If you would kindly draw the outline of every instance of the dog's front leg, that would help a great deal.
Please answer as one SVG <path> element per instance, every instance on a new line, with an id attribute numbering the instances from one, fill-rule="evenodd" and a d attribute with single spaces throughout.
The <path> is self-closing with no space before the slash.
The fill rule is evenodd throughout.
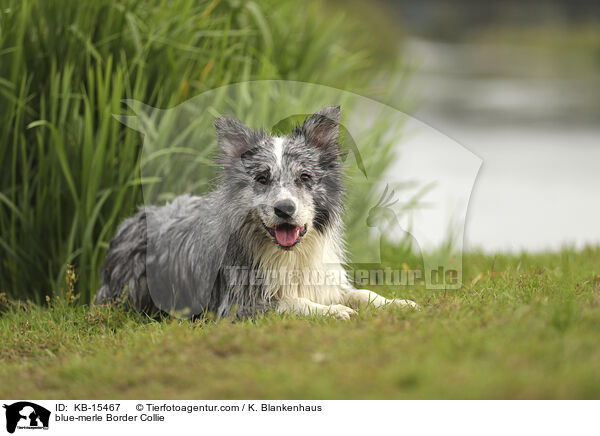
<path id="1" fill-rule="evenodd" d="M 321 315 L 332 316 L 341 319 L 348 319 L 357 312 L 348 307 L 340 304 L 328 305 L 319 304 L 305 298 L 284 298 L 278 302 L 277 309 L 279 312 L 296 313 L 303 315 Z"/>
<path id="2" fill-rule="evenodd" d="M 372 291 L 363 289 L 356 289 L 352 287 L 345 288 L 345 297 L 347 303 L 352 305 L 365 306 L 372 305 L 377 308 L 389 305 L 393 305 L 401 307 L 408 307 L 421 310 L 420 307 L 414 302 L 410 300 L 396 299 L 389 300 Z"/>

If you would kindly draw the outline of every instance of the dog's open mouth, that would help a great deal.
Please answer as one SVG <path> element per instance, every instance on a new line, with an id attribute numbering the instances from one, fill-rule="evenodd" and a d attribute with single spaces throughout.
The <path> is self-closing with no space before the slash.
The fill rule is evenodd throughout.
<path id="1" fill-rule="evenodd" d="M 300 242 L 301 238 L 306 234 L 307 230 L 307 225 L 300 227 L 294 225 L 288 224 L 282 224 L 272 228 L 264 226 L 271 236 L 274 237 L 277 244 L 284 248 L 289 248 Z"/>

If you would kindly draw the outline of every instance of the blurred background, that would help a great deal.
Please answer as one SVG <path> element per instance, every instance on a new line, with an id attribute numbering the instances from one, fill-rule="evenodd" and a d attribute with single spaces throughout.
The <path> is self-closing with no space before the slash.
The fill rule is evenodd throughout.
<path id="1" fill-rule="evenodd" d="M 556 249 L 568 244 L 580 248 L 587 244 L 598 244 L 600 238 L 600 2 L 559 0 L 501 1 L 478 2 L 469 0 L 451 1 L 435 0 L 413 1 L 402 0 L 382 2 L 403 33 L 402 50 L 404 61 L 415 68 L 410 84 L 410 93 L 416 104 L 411 114 L 465 146 L 484 160 L 471 199 L 465 231 L 465 249 L 482 249 L 489 252 Z"/>
<path id="2" fill-rule="evenodd" d="M 62 292 L 70 264 L 74 266 L 78 279 L 76 291 L 86 303 L 98 288 L 99 272 L 108 243 L 120 221 L 142 203 L 142 186 L 156 182 L 140 176 L 142 135 L 118 122 L 112 114 L 128 113 L 122 99 L 134 99 L 156 108 L 169 108 L 216 87 L 254 80 L 277 79 L 325 85 L 369 97 L 414 117 L 458 142 L 483 160 L 471 199 L 464 236 L 467 250 L 553 250 L 567 243 L 579 247 L 600 242 L 600 206 L 598 202 L 600 150 L 600 4 L 580 1 L 383 1 L 368 2 L 332 0 L 310 1 L 301 6 L 292 1 L 194 0 L 102 0 L 86 3 L 75 0 L 0 0 L 0 294 L 43 301 L 46 295 Z M 389 145 L 384 153 L 365 153 L 374 175 L 390 169 Z M 374 144 L 386 132 L 374 132 Z M 350 205 L 361 197 L 350 195 Z M 348 210 L 367 213 L 358 206 Z"/>

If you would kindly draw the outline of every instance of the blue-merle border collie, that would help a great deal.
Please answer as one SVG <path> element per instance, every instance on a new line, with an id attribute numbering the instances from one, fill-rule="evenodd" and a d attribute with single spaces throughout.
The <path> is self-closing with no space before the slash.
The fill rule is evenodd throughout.
<path id="1" fill-rule="evenodd" d="M 139 311 L 150 313 L 159 311 L 193 316 L 208 310 L 219 317 L 236 315 L 248 316 L 268 309 L 305 315 L 316 314 L 348 319 L 356 312 L 352 309 L 362 305 L 418 307 L 413 301 L 398 299 L 389 300 L 371 291 L 354 289 L 344 269 L 344 247 L 342 231 L 343 201 L 343 169 L 338 140 L 340 124 L 340 107 L 332 106 L 316 112 L 286 136 L 270 136 L 262 130 L 254 131 L 235 119 L 224 117 L 216 119 L 215 124 L 220 152 L 221 173 L 217 189 L 202 197 L 183 195 L 160 207 L 146 207 L 122 223 L 111 242 L 102 271 L 102 283 L 96 298 L 97 305 L 125 297 L 127 304 Z"/>

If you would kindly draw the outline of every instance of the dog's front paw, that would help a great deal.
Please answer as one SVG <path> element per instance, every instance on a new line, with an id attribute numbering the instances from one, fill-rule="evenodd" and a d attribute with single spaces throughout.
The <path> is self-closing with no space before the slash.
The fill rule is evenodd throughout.
<path id="1" fill-rule="evenodd" d="M 351 319 L 349 318 L 357 313 L 349 307 L 339 304 L 338 304 L 328 306 L 328 310 L 327 314 L 336 318 L 346 320 Z"/>
<path id="2" fill-rule="evenodd" d="M 416 303 L 414 301 L 408 300 L 398 299 L 395 299 L 391 300 L 391 304 L 393 304 L 396 306 L 404 308 L 410 308 L 416 310 L 422 310 L 420 306 Z"/>

